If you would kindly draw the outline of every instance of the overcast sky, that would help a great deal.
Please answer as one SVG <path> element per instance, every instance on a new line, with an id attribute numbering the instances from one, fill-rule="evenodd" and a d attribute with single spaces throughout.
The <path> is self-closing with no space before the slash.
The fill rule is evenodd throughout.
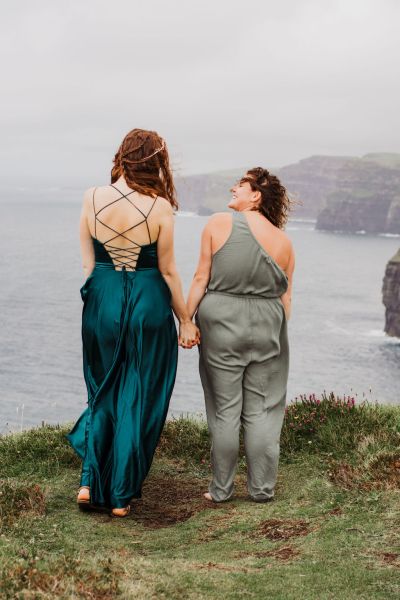
<path id="1" fill-rule="evenodd" d="M 3 178 L 32 178 L 101 184 L 108 179 L 112 158 L 126 132 L 135 127 L 157 130 L 167 141 L 177 174 L 190 174 L 260 164 L 269 168 L 288 164 L 313 154 L 356 155 L 378 151 L 400 152 L 399 129 L 400 84 L 399 71 L 399 50 L 400 2 L 396 0 L 150 0 L 68 0 L 3 0 L 1 7 L 2 100 L 0 153 Z"/>

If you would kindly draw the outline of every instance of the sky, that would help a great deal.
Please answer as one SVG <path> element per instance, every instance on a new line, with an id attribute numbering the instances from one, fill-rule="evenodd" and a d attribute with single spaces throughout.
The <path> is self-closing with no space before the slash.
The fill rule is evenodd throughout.
<path id="1" fill-rule="evenodd" d="M 113 157 L 125 133 L 136 127 L 155 130 L 166 140 L 177 176 L 236 168 L 255 163 L 270 168 L 286 165 L 315 154 L 360 156 L 369 152 L 400 152 L 399 127 L 400 88 L 399 55 L 400 2 L 393 0 L 193 0 L 96 0 L 8 0 L 1 3 L 0 34 L 2 81 L 2 96 L 0 151 L 1 176 L 3 181 L 85 182 L 89 185 L 107 183 Z"/>

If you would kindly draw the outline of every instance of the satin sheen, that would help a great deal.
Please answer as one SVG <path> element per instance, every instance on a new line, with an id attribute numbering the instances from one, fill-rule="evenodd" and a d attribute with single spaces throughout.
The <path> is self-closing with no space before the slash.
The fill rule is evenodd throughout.
<path id="1" fill-rule="evenodd" d="M 81 485 L 90 486 L 92 504 L 108 507 L 123 508 L 134 498 L 141 497 L 142 484 L 150 468 L 155 450 L 166 418 L 176 376 L 178 349 L 177 333 L 171 306 L 171 293 L 158 268 L 157 253 L 157 242 L 142 246 L 135 271 L 116 270 L 110 255 L 97 239 L 92 238 L 95 252 L 95 268 L 79 291 L 83 302 L 82 321 L 83 371 L 88 394 L 87 407 L 66 437 L 82 461 Z"/>

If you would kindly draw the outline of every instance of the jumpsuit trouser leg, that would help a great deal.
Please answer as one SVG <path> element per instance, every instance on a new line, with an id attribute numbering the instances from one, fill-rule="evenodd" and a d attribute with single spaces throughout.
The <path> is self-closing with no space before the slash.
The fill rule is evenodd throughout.
<path id="1" fill-rule="evenodd" d="M 269 328 L 276 333 L 266 343 L 266 326 L 251 326 L 251 343 L 246 343 L 232 331 L 232 336 L 214 327 L 213 333 L 203 326 L 204 336 L 200 351 L 200 375 L 204 391 L 208 425 L 211 436 L 211 458 L 213 478 L 208 490 L 215 501 L 226 501 L 232 496 L 238 456 L 240 426 L 243 425 L 248 474 L 247 480 L 249 496 L 256 501 L 268 501 L 273 497 L 277 477 L 280 448 L 280 435 L 285 413 L 287 380 L 289 364 L 289 352 L 286 319 L 282 315 L 283 307 L 279 308 L 274 302 L 275 308 L 271 306 L 271 326 L 277 318 L 281 326 Z M 243 309 L 237 313 L 236 327 L 240 327 L 240 317 L 247 314 Z M 257 316 L 257 306 L 251 300 L 252 314 Z M 261 308 L 264 322 L 266 318 L 265 308 Z"/>
<path id="2" fill-rule="evenodd" d="M 211 462 L 213 473 L 213 478 L 208 490 L 215 501 L 221 501 L 228 500 L 233 493 L 239 448 L 240 418 L 243 400 L 242 389 L 242 380 L 244 368 L 227 363 L 218 366 L 214 363 L 211 374 L 209 366 L 206 368 L 200 359 L 200 375 L 204 390 L 208 426 L 211 439 Z"/>

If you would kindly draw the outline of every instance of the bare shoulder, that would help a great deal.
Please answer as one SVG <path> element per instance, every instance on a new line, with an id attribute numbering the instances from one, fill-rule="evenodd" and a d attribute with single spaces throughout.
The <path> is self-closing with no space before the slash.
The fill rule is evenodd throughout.
<path id="1" fill-rule="evenodd" d="M 96 189 L 97 189 L 96 185 L 85 190 L 83 196 L 83 206 L 86 208 L 93 205 L 93 197 Z"/>
<path id="2" fill-rule="evenodd" d="M 156 210 L 157 210 L 159 215 L 162 216 L 173 216 L 174 214 L 174 210 L 170 202 L 166 199 L 164 197 L 158 196 L 155 205 Z"/>
<path id="3" fill-rule="evenodd" d="M 288 251 L 293 252 L 293 245 L 291 240 L 288 236 L 286 232 L 281 229 L 279 229 L 281 237 L 282 240 Z"/>
<path id="4" fill-rule="evenodd" d="M 286 232 L 282 229 L 275 226 L 274 225 L 274 229 L 278 232 L 276 233 L 282 238 L 280 239 L 285 240 L 289 243 L 291 243 L 291 241 Z"/>
<path id="5" fill-rule="evenodd" d="M 288 250 L 292 249 L 292 242 L 285 231 L 282 229 L 276 226 L 270 222 L 270 224 L 276 236 L 276 239 L 279 240 L 282 245 Z"/>
<path id="6" fill-rule="evenodd" d="M 211 230 L 231 223 L 232 218 L 231 213 L 227 212 L 219 212 L 212 214 L 209 218 L 205 227 Z"/>

